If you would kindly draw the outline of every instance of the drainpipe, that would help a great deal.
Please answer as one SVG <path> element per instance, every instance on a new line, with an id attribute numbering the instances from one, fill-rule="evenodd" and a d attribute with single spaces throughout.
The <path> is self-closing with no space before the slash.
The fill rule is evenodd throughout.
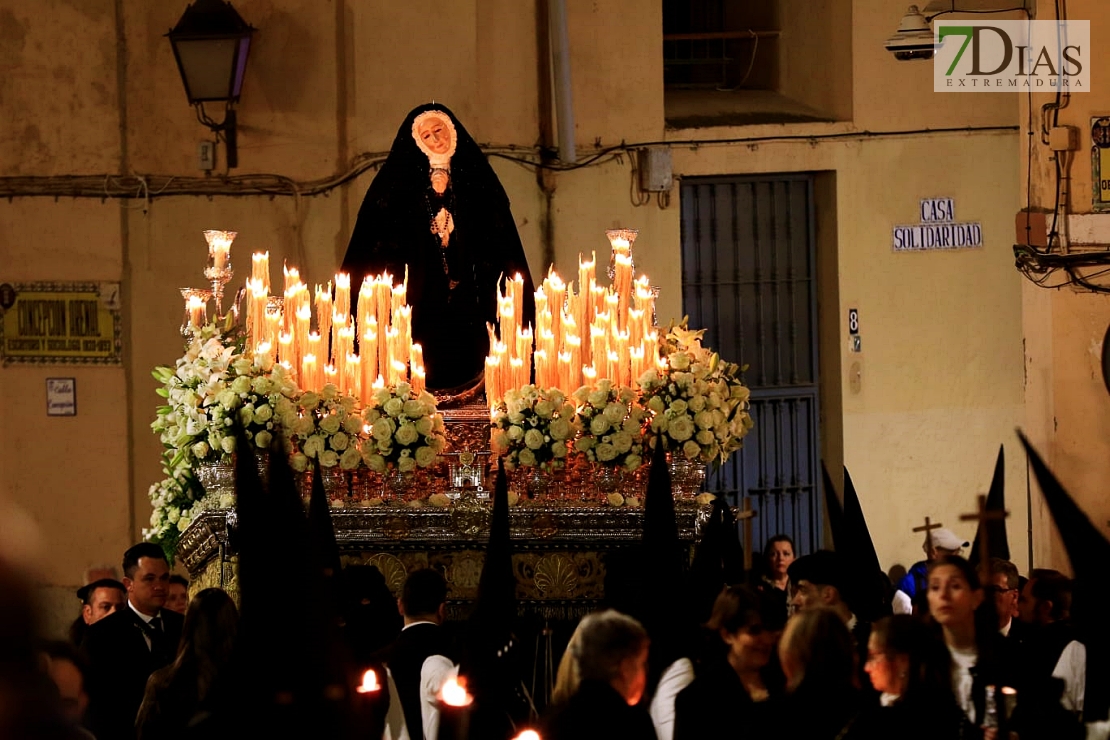
<path id="1" fill-rule="evenodd" d="M 559 159 L 565 164 L 573 164 L 577 160 L 575 146 L 575 127 L 573 105 L 566 0 L 548 0 L 548 21 L 551 40 L 550 44 L 553 61 L 555 103 L 558 131 Z"/>

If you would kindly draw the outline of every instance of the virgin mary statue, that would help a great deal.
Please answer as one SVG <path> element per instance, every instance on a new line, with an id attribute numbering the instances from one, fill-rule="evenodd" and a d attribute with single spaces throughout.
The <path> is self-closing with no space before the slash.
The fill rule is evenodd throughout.
<path id="1" fill-rule="evenodd" d="M 408 271 L 408 302 L 412 307 L 412 335 L 423 347 L 428 388 L 450 393 L 476 385 L 482 376 L 489 345 L 486 322 L 497 323 L 499 281 L 519 273 L 524 279 L 523 327 L 534 321 L 534 288 L 506 192 L 483 153 L 451 111 L 435 103 L 413 109 L 400 127 L 386 161 L 371 184 L 361 205 L 342 268 L 352 276 L 351 287 L 360 286 L 364 277 L 387 270 L 399 281 Z"/>

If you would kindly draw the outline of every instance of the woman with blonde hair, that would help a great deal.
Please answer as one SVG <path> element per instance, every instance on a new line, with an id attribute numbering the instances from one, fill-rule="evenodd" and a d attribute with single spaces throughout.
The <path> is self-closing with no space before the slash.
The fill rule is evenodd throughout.
<path id="1" fill-rule="evenodd" d="M 849 737 L 862 705 L 861 695 L 855 684 L 855 657 L 852 637 L 842 618 L 833 609 L 815 608 L 800 612 L 788 621 L 779 646 L 779 654 L 786 681 L 786 706 L 782 715 L 790 725 L 790 736 L 816 740 L 830 740 Z"/>

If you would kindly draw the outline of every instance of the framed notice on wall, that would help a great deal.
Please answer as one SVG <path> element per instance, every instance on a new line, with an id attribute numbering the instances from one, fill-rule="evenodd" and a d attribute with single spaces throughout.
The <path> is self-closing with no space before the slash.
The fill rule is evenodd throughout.
<path id="1" fill-rule="evenodd" d="M 1090 130 L 1091 138 L 1092 183 L 1093 188 L 1092 211 L 1097 212 L 1110 212 L 1110 116 L 1092 117 Z"/>
<path id="2" fill-rule="evenodd" d="M 120 283 L 66 283 L 38 282 L 32 283 L 0 283 L 0 356 L 4 365 L 19 363 L 50 365 L 79 364 L 121 365 Z"/>

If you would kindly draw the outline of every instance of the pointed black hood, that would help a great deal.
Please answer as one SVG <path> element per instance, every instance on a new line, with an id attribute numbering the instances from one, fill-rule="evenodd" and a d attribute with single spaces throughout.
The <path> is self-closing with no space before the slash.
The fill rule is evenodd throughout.
<path id="1" fill-rule="evenodd" d="M 489 539 L 479 583 L 476 604 L 467 627 L 467 639 L 460 667 L 460 675 L 466 678 L 468 691 L 475 697 L 469 720 L 469 736 L 505 740 L 516 735 L 516 728 L 531 717 L 531 701 L 525 690 L 521 670 L 521 654 L 517 636 L 516 578 L 513 571 L 507 477 L 503 468 L 499 468 L 494 491 Z"/>
<path id="2" fill-rule="evenodd" d="M 844 468 L 844 503 L 842 508 L 829 475 L 823 464 L 823 469 L 826 497 L 835 549 L 845 566 L 848 578 L 846 599 L 861 618 L 872 621 L 890 612 L 889 579 L 885 579 L 859 500 L 848 470 Z"/>
<path id="3" fill-rule="evenodd" d="M 1019 430 L 1018 434 L 1027 453 L 1032 469 L 1057 528 L 1060 533 L 1074 573 L 1074 588 L 1072 621 L 1086 647 L 1087 655 L 1084 720 L 1088 722 L 1105 720 L 1110 710 L 1110 634 L 1106 629 L 1105 620 L 1110 611 L 1110 594 L 1105 587 L 1105 568 L 1110 559 L 1110 543 L 1062 486 L 1024 435 Z"/>
<path id="4" fill-rule="evenodd" d="M 978 566 L 980 561 L 980 529 L 987 527 L 988 543 L 991 557 L 997 557 L 1006 560 L 1010 560 L 1010 553 L 1005 520 L 1001 519 L 996 520 L 992 519 L 979 523 L 968 561 L 974 566 Z M 999 512 L 1005 511 L 1005 472 L 1004 447 L 1000 446 L 995 468 L 986 503 L 986 511 Z"/>
<path id="5" fill-rule="evenodd" d="M 268 490 L 262 486 L 253 454 L 240 452 L 236 456 L 236 525 L 241 609 L 240 636 L 235 672 L 238 704 L 229 708 L 224 722 L 217 717 L 212 724 L 250 729 L 249 734 L 268 735 L 349 737 L 354 679 L 347 667 L 330 602 L 326 599 L 322 572 L 315 566 L 318 556 L 311 543 L 302 502 L 281 443 L 276 441 L 270 451 Z M 297 592 L 297 609 L 274 608 L 275 595 L 290 593 L 291 588 Z M 237 430 L 237 450 L 251 449 L 241 428 Z"/>
<path id="6" fill-rule="evenodd" d="M 334 589 L 341 571 L 341 560 L 329 504 L 323 484 L 323 476 L 318 474 L 313 476 L 313 483 L 308 512 L 308 529 L 313 549 L 316 554 L 316 561 L 324 576 L 326 582 L 333 585 L 329 587 Z"/>
<path id="7" fill-rule="evenodd" d="M 743 582 L 745 575 L 743 549 L 739 536 L 736 517 L 723 497 L 717 495 L 712 504 L 713 510 L 704 525 L 700 541 L 695 546 L 693 559 L 690 569 L 690 577 L 692 596 L 695 601 L 695 620 L 701 624 L 708 619 L 714 602 L 724 587 Z"/>

